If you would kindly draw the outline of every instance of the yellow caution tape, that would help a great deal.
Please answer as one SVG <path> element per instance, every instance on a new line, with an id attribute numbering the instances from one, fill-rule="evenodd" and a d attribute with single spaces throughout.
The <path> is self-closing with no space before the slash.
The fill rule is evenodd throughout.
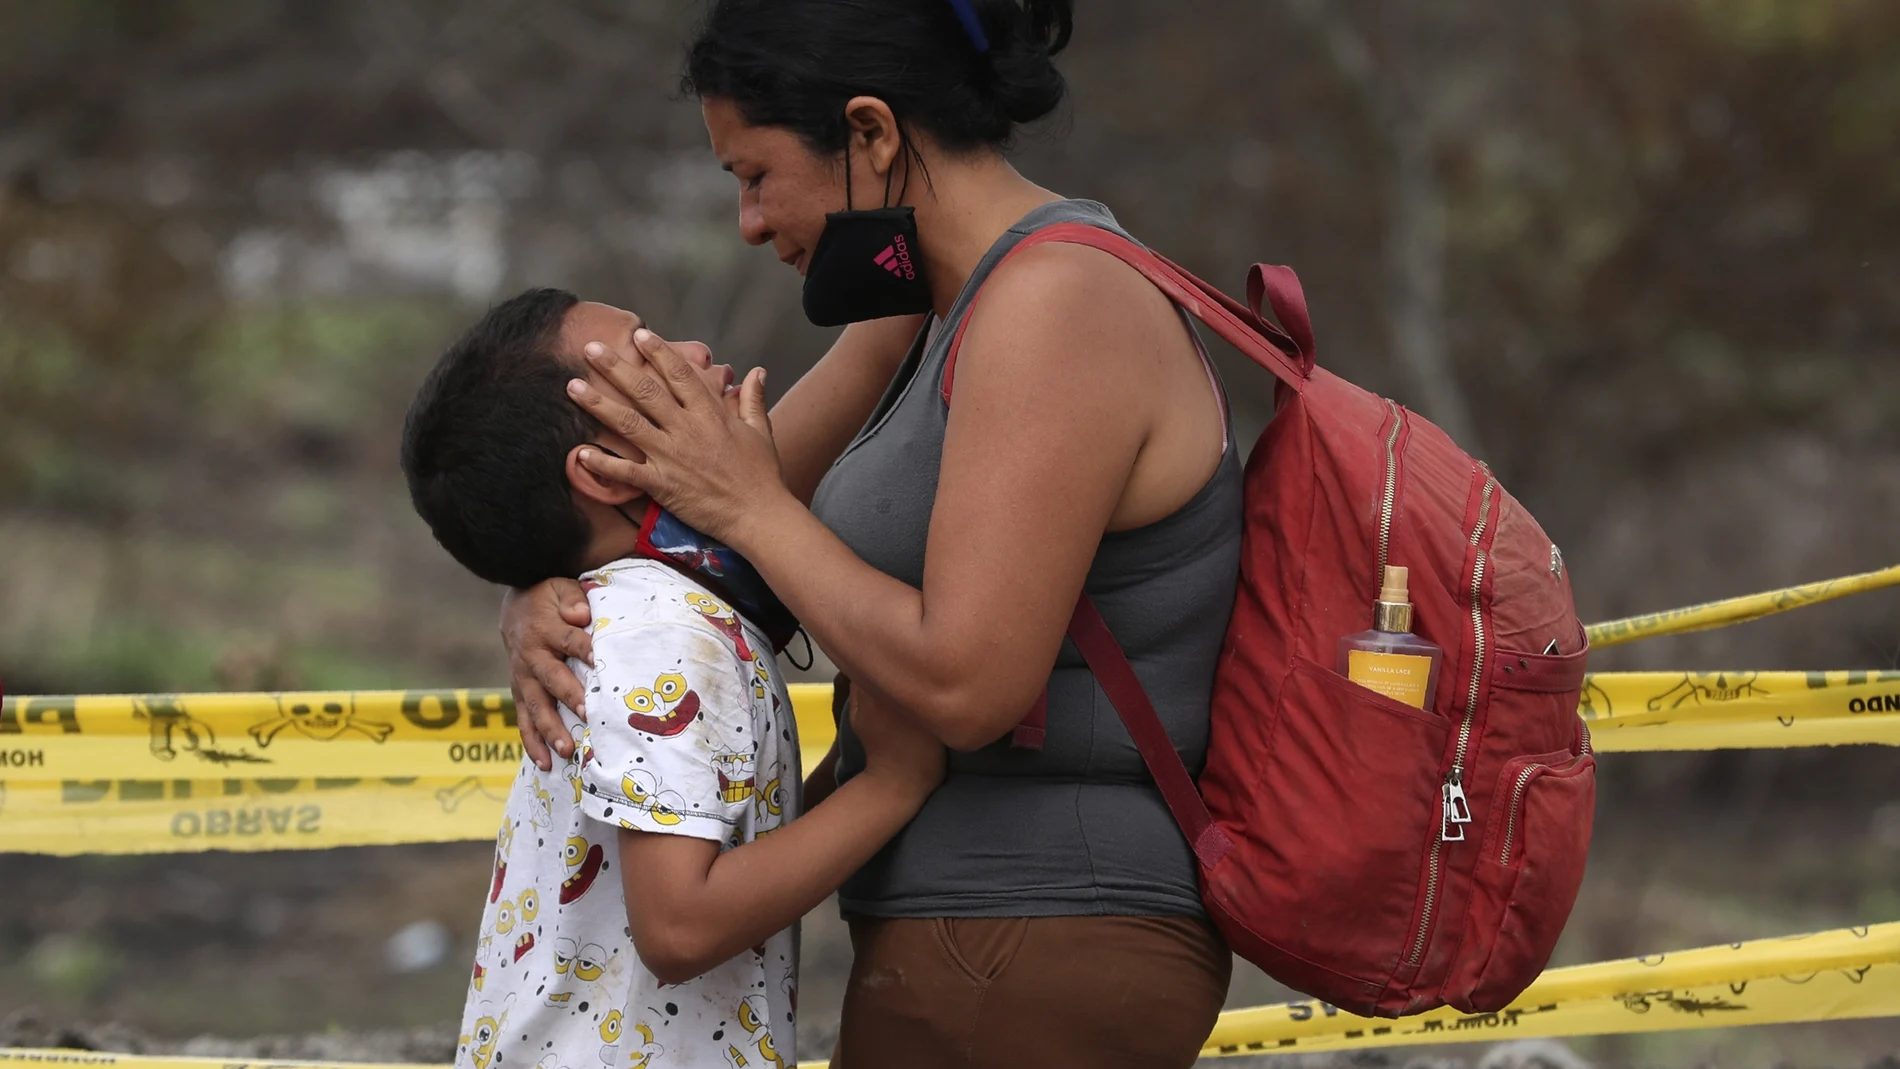
<path id="1" fill-rule="evenodd" d="M 1852 719 L 1869 715 L 1900 713 L 1900 671 L 1773 672 L 1741 671 L 1596 673 L 1586 676 L 1579 711 L 1594 733 L 1613 728 L 1682 724 L 1704 725 L 1744 723 L 1774 720 Z"/>
<path id="2" fill-rule="evenodd" d="M 18 697 L 0 702 L 0 851 L 67 854 L 284 849 L 490 838 L 522 756 L 510 699 L 504 690 L 422 691 Z M 1600 752 L 1881 744 L 1900 745 L 1900 672 L 1788 672 L 1597 673 L 1587 676 L 1580 710 Z M 797 684 L 790 688 L 808 770 L 835 738 L 828 684 Z"/>
<path id="3" fill-rule="evenodd" d="M 1743 623 L 1785 611 L 1861 593 L 1900 585 L 1900 564 L 1880 570 L 1682 608 L 1673 609 L 1594 624 L 1585 628 L 1592 648 L 1604 648 L 1644 638 L 1693 632 Z"/>
<path id="4" fill-rule="evenodd" d="M 421 777 L 513 776 L 522 756 L 511 698 L 506 690 L 452 690 L 17 697 L 0 701 L 0 776 L 55 780 L 364 777 Z M 789 688 L 807 750 L 831 740 L 829 685 L 798 684 Z"/>
<path id="5" fill-rule="evenodd" d="M 1815 746 L 1876 743 L 1900 746 L 1900 671 L 1762 672 L 1712 672 L 1597 673 L 1586 677 L 1579 713 L 1589 724 L 1596 749 L 1607 752 Z"/>
<path id="6" fill-rule="evenodd" d="M 294 849 L 490 838 L 521 757 L 510 699 L 504 690 L 15 697 L 0 703 L 0 851 L 62 854 Z M 1595 747 L 1604 752 L 1900 743 L 1900 672 L 1680 672 L 1676 673 L 1596 673 L 1587 677 L 1580 713 L 1591 725 Z M 830 746 L 835 735 L 828 684 L 796 684 L 790 687 L 807 770 Z"/>
<path id="7" fill-rule="evenodd" d="M 319 778 L 196 780 L 137 779 L 62 781 L 9 781 L 0 785 L 0 851 L 58 855 L 166 853 L 209 850 L 254 851 L 493 839 L 516 771 L 511 766 L 505 774 L 454 778 L 383 779 Z"/>
<path id="8" fill-rule="evenodd" d="M 1325 1051 L 1352 1048 L 1694 1029 L 1900 1015 L 1900 922 L 1867 927 L 1764 940 L 1552 970 L 1541 977 L 1504 1011 L 1473 1015 L 1446 1008 L 1398 1020 L 1362 1018 L 1318 1002 L 1303 1001 L 1222 1013 L 1203 1055 Z"/>
<path id="9" fill-rule="evenodd" d="M 1601 753 L 1622 752 L 1701 751 L 1724 749 L 1765 749 L 1877 744 L 1900 747 L 1900 716 L 1891 714 L 1850 720 L 1837 719 L 1800 721 L 1785 724 L 1774 721 L 1740 724 L 1672 724 L 1648 728 L 1608 731 L 1593 735 L 1593 748 Z"/>
<path id="10" fill-rule="evenodd" d="M 61 855 L 301 849 L 493 838 L 522 756 L 508 692 L 491 690 L 17 697 L 0 702 L 0 851 Z M 828 749 L 834 736 L 828 685 L 792 685 L 806 768 Z"/>

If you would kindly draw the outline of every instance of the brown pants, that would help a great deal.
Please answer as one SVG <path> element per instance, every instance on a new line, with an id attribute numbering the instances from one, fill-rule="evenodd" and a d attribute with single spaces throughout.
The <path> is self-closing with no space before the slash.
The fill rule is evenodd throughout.
<path id="1" fill-rule="evenodd" d="M 1192 1066 L 1218 1015 L 1227 991 L 1231 965 L 1228 948 L 1208 923 L 1186 917 L 1076 917 L 891 919 L 851 918 L 850 931 L 855 954 L 832 1069 L 930 1069 L 975 1066 L 991 1069 L 1125 1066 L 1142 1069 Z"/>

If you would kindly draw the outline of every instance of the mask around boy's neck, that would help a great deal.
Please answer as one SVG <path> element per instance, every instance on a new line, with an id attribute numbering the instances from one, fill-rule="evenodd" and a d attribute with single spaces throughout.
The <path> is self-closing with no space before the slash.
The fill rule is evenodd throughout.
<path id="1" fill-rule="evenodd" d="M 641 518 L 637 521 L 618 504 L 612 507 L 638 531 L 633 555 L 667 564 L 732 605 L 734 609 L 766 634 L 775 655 L 782 652 L 801 628 L 796 616 L 787 608 L 753 566 L 732 548 L 692 528 L 648 496 Z M 617 458 L 619 453 L 594 441 L 591 445 Z"/>
<path id="2" fill-rule="evenodd" d="M 733 549 L 691 527 L 649 498 L 643 515 L 637 526 L 639 530 L 635 553 L 640 557 L 666 563 L 732 605 L 737 612 L 763 630 L 776 653 L 782 652 L 801 627 L 796 618 L 771 589 L 752 565 Z"/>

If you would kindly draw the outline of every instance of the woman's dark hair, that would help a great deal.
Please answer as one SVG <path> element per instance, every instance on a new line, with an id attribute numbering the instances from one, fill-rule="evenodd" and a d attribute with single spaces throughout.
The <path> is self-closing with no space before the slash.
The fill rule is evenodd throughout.
<path id="1" fill-rule="evenodd" d="M 1053 112 L 1065 96 L 1065 81 L 1051 59 L 1071 40 L 1073 0 L 968 0 L 982 27 L 988 51 L 980 51 L 951 0 L 715 0 L 688 56 L 681 89 L 690 96 L 730 98 L 748 124 L 791 129 L 818 151 L 835 154 L 847 146 L 844 103 L 859 94 L 884 100 L 900 123 L 915 127 L 950 152 L 1008 145 L 1015 128 Z"/>
<path id="2" fill-rule="evenodd" d="M 566 382 L 586 372 L 577 360 L 557 352 L 562 322 L 578 298 L 566 291 L 540 287 L 498 305 L 444 352 L 419 389 L 405 418 L 400 458 L 414 507 L 439 542 L 460 563 L 483 580 L 523 588 L 552 577 L 578 575 L 591 535 L 587 519 L 574 501 L 564 468 L 567 452 L 598 434 L 598 423 L 566 396 Z"/>

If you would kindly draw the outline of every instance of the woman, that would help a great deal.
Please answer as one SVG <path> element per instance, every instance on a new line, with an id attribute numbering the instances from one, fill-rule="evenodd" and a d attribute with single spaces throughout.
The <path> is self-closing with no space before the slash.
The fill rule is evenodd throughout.
<path id="1" fill-rule="evenodd" d="M 1191 1065 L 1223 1002 L 1231 959 L 1200 906 L 1192 858 L 1116 714 L 1063 634 L 1085 588 L 1129 654 L 1190 770 L 1205 760 L 1210 685 L 1235 588 L 1240 534 L 1240 470 L 1218 381 L 1180 311 L 1132 269 L 1089 247 L 1045 243 L 997 265 L 1024 235 L 1062 221 L 1120 230 L 1102 205 L 1062 198 L 1019 175 L 1000 153 L 1015 128 L 1054 110 L 1065 86 L 1051 59 L 1071 35 L 1067 0 L 718 0 L 691 51 L 685 84 L 701 101 L 714 152 L 740 183 L 740 232 L 804 274 L 806 313 L 820 323 L 851 322 L 831 351 L 764 419 L 760 373 L 744 383 L 744 418 L 729 416 L 662 339 L 641 335 L 651 372 L 603 358 L 596 365 L 636 403 L 623 407 L 576 382 L 575 400 L 646 450 L 644 463 L 593 455 L 598 474 L 641 486 L 689 522 L 746 554 L 852 682 L 902 707 L 953 750 L 948 779 L 908 829 L 840 891 L 856 954 L 834 1065 Z M 549 694 L 579 705 L 561 657 L 586 652 L 585 636 L 561 616 L 581 601 L 570 583 L 517 593 L 503 610 L 526 741 L 538 759 L 570 745 L 550 715 Z M 861 771 L 862 755 L 846 726 L 811 791 Z M 1040 750 L 1011 746 L 1012 728 L 1046 692 L 1047 734 Z M 967 312 L 951 403 L 945 399 L 949 343 Z"/>

